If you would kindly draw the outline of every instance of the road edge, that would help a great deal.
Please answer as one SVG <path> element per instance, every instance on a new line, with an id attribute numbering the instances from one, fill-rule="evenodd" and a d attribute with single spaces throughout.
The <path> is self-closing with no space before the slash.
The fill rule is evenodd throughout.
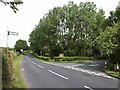
<path id="1" fill-rule="evenodd" d="M 110 74 L 105 71 L 107 70 L 103 70 L 103 72 L 112 77 L 117 78 L 115 79 L 120 79 L 120 77 L 117 77 Z"/>

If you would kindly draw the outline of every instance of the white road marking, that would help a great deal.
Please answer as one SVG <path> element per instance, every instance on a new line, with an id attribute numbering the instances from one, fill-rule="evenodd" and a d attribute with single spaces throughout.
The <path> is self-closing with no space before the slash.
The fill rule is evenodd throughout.
<path id="1" fill-rule="evenodd" d="M 94 75 L 101 76 L 99 73 L 94 73 Z"/>
<path id="2" fill-rule="evenodd" d="M 89 73 L 94 74 L 96 73 L 91 71 L 91 72 Z"/>
<path id="3" fill-rule="evenodd" d="M 64 68 L 68 68 L 73 70 L 80 71 L 93 75 L 100 76 L 108 78 L 112 78 L 112 77 L 109 76 L 103 73 L 92 72 L 94 71 L 84 69 L 76 68 L 68 66 L 64 66 Z M 113 79 L 114 79 L 115 78 L 113 78 Z"/>
<path id="4" fill-rule="evenodd" d="M 115 79 L 109 76 L 105 75 L 104 77 L 109 78 Z"/>
<path id="5" fill-rule="evenodd" d="M 91 64 L 93 65 L 88 65 L 91 66 L 98 66 L 100 64 Z"/>
<path id="6" fill-rule="evenodd" d="M 33 64 L 36 64 L 34 61 Z"/>
<path id="7" fill-rule="evenodd" d="M 101 73 L 98 74 L 102 76 L 106 75 L 107 74 Z"/>
<path id="8" fill-rule="evenodd" d="M 38 64 L 36 65 L 39 67 L 44 68 L 44 67 Z"/>
<path id="9" fill-rule="evenodd" d="M 44 67 L 40 65 L 35 63 L 35 62 L 32 61 L 27 57 L 30 61 L 31 63 L 35 64 L 39 67 L 44 68 Z"/>
<path id="10" fill-rule="evenodd" d="M 26 58 L 28 58 L 30 62 L 32 62 L 29 57 Z"/>
<path id="11" fill-rule="evenodd" d="M 97 75 L 98 76 L 106 77 L 106 78 L 112 78 L 112 79 L 116 79 L 107 75 L 102 73 L 91 72 L 93 71 L 85 70 L 85 69 L 74 68 L 73 66 L 77 66 L 78 65 L 64 66 L 64 68 L 69 68 L 69 69 L 72 69 L 77 71 L 82 71 L 82 72 L 85 72 L 91 74 L 91 75 Z M 60 65 L 57 65 L 57 64 L 52 64 L 53 63 L 43 62 L 48 64 L 55 65 L 55 66 L 60 66 Z M 27 57 L 29 59 L 29 61 L 34 64 L 36 64 L 35 62 L 32 62 L 29 57 Z M 39 67 L 44 68 L 43 66 L 40 65 L 38 63 L 37 66 L 39 66 Z M 89 66 L 98 66 L 99 64 L 95 64 L 95 65 L 89 65 Z M 79 64 L 78 66 L 81 66 L 85 64 Z M 93 61 L 87 61 L 87 62 L 93 62 Z M 51 71 L 48 71 L 52 73 L 53 71 L 52 72 Z M 24 69 L 21 69 L 21 70 L 24 70 Z M 62 68 L 63 66 L 61 66 Z M 25 61 L 22 61 L 25 62 Z M 55 72 L 54 73 L 55 74 Z M 72 67 L 71 67 L 72 66 Z M 59 75 L 59 74 L 58 74 Z M 65 77 L 66 78 L 66 77 Z"/>
<path id="12" fill-rule="evenodd" d="M 33 63 L 35 62 L 30 62 Z"/>
<path id="13" fill-rule="evenodd" d="M 89 73 L 89 70 L 83 70 L 88 73 Z"/>
<path id="14" fill-rule="evenodd" d="M 83 69 L 78 69 L 80 71 Z"/>
<path id="15" fill-rule="evenodd" d="M 27 58 L 31 61 L 28 56 Z"/>
<path id="16" fill-rule="evenodd" d="M 54 74 L 67 80 L 68 80 L 68 78 L 64 76 L 52 71 L 53 70 L 47 70 L 50 72 Z"/>
<path id="17" fill-rule="evenodd" d="M 69 66 L 67 66 L 67 68 L 72 68 Z"/>
<path id="18" fill-rule="evenodd" d="M 20 69 L 23 70 L 25 69 Z"/>
<path id="19" fill-rule="evenodd" d="M 68 66 L 64 66 L 64 68 L 68 68 Z"/>
<path id="20" fill-rule="evenodd" d="M 85 70 L 81 69 L 82 72 L 87 72 Z"/>
<path id="21" fill-rule="evenodd" d="M 71 69 L 75 70 L 74 66 L 73 68 L 72 66 Z"/>
<path id="22" fill-rule="evenodd" d="M 95 90 L 87 86 L 84 86 L 84 88 L 86 88 L 90 90 Z"/>
<path id="23" fill-rule="evenodd" d="M 31 62 L 31 63 L 36 64 L 35 62 Z"/>
<path id="24" fill-rule="evenodd" d="M 79 71 L 78 67 L 77 69 L 76 67 L 75 70 Z"/>

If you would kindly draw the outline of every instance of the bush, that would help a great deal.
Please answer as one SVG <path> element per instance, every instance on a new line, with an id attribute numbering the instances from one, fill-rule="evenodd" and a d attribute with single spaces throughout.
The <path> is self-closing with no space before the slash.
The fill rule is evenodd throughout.
<path id="1" fill-rule="evenodd" d="M 108 62 L 107 67 L 107 69 L 112 70 L 114 69 L 114 65 L 112 63 Z"/>
<path id="2" fill-rule="evenodd" d="M 67 57 L 56 57 L 52 58 L 56 60 L 54 61 L 62 61 L 60 60 L 64 61 L 68 61 L 81 60 L 94 60 L 94 58 L 92 57 L 81 57 L 77 56 L 69 57 L 65 56 Z"/>
<path id="3" fill-rule="evenodd" d="M 47 61 L 51 58 L 43 56 L 39 56 L 37 57 L 43 60 Z"/>
<path id="4" fill-rule="evenodd" d="M 2 87 L 5 88 L 9 88 L 11 83 L 12 83 L 13 79 L 12 75 L 13 67 L 13 61 L 14 57 L 12 53 L 10 52 L 9 51 L 8 56 L 5 51 L 3 51 L 2 56 Z"/>
<path id="5" fill-rule="evenodd" d="M 120 49 L 120 45 L 114 49 L 112 54 L 110 56 L 110 62 L 114 64 L 115 64 L 119 63 L 120 65 L 120 52 L 119 54 Z"/>

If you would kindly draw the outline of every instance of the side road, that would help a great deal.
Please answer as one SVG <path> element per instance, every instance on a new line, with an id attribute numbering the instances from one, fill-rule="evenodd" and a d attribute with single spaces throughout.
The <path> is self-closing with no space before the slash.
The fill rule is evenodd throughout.
<path id="1" fill-rule="evenodd" d="M 28 88 L 88 88 L 88 87 L 92 89 L 90 90 L 94 90 L 94 88 L 116 88 L 117 90 L 118 86 L 118 82 L 119 80 L 115 78 L 109 76 L 103 73 L 97 72 L 98 71 L 93 71 L 85 69 L 75 68 L 77 67 L 63 66 L 55 65 L 42 62 L 39 61 L 33 58 L 28 56 L 24 56 L 23 60 L 21 62 L 21 69 L 23 76 Z"/>

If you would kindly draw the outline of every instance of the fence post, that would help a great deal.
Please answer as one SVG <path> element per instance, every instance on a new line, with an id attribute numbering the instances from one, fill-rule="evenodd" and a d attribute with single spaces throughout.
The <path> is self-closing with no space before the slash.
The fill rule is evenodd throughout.
<path id="1" fill-rule="evenodd" d="M 117 70 L 119 73 L 119 64 L 117 62 Z"/>
<path id="2" fill-rule="evenodd" d="M 107 67 L 107 62 L 105 60 L 105 70 Z"/>

